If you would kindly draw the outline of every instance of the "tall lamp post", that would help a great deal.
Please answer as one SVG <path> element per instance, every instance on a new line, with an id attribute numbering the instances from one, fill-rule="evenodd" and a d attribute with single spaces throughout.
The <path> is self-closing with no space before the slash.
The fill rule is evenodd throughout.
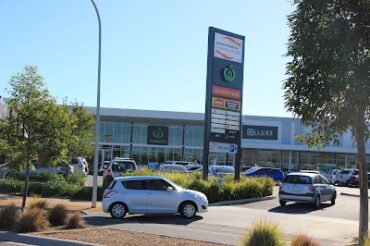
<path id="1" fill-rule="evenodd" d="M 95 131 L 95 148 L 94 159 L 93 180 L 92 205 L 92 209 L 96 207 L 97 195 L 97 185 L 98 165 L 99 147 L 100 125 L 100 95 L 101 73 L 101 38 L 102 34 L 101 29 L 101 24 L 100 15 L 97 7 L 94 1 L 95 0 L 90 0 L 93 5 L 96 12 L 97 17 L 99 26 L 99 44 L 98 65 L 98 75 L 97 96 L 96 118 Z"/>

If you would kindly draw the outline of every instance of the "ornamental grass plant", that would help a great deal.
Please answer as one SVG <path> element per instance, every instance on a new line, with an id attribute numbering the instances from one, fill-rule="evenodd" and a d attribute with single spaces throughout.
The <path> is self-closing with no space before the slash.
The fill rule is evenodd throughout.
<path id="1" fill-rule="evenodd" d="M 70 216 L 66 225 L 65 229 L 82 229 L 86 227 L 85 224 L 85 222 L 81 216 L 79 212 L 75 212 L 74 214 Z"/>
<path id="2" fill-rule="evenodd" d="M 18 223 L 20 215 L 20 211 L 19 210 L 15 205 L 13 202 L 12 204 L 0 209 L 0 230 L 8 231 L 13 230 L 15 229 L 15 225 Z"/>
<path id="3" fill-rule="evenodd" d="M 293 238 L 291 240 L 291 246 L 319 246 L 319 243 L 312 238 L 306 235 L 300 234 L 293 236 Z"/>
<path id="4" fill-rule="evenodd" d="M 29 209 L 27 209 L 21 216 L 18 225 L 18 231 L 23 233 L 28 232 L 36 232 L 41 231 L 47 228 L 49 224 L 48 221 L 48 216 L 46 211 L 36 207 L 33 208 Z"/>
<path id="5" fill-rule="evenodd" d="M 67 210 L 64 204 L 58 204 L 51 208 L 48 214 L 49 221 L 51 225 L 56 226 L 65 225 L 67 221 Z"/>
<path id="6" fill-rule="evenodd" d="M 240 244 L 242 246 L 283 246 L 284 244 L 283 237 L 282 239 L 282 234 L 277 224 L 269 223 L 265 221 L 259 221 L 255 222 L 252 228 L 242 236 Z"/>

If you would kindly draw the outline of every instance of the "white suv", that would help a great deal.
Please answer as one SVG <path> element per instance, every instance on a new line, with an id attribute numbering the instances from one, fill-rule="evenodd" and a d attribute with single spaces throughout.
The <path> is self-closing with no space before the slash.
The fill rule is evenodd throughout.
<path id="1" fill-rule="evenodd" d="M 110 162 L 108 168 L 104 171 L 103 176 L 103 187 L 106 187 L 112 182 L 115 177 L 119 177 L 124 175 L 127 172 L 137 171 L 138 169 L 136 163 L 133 159 L 129 158 L 125 158 L 115 157 Z"/>
<path id="2" fill-rule="evenodd" d="M 116 178 L 104 192 L 102 204 L 102 208 L 103 212 L 107 213 L 109 212 L 113 218 L 123 218 L 127 213 L 132 214 L 176 214 L 180 213 L 184 218 L 191 218 L 195 216 L 197 212 L 206 212 L 208 208 L 208 199 L 203 193 L 196 191 L 185 189 L 162 177 L 156 176 L 128 176 Z"/>
<path id="3" fill-rule="evenodd" d="M 82 157 L 73 157 L 72 160 L 71 164 L 73 167 L 75 173 L 77 172 L 81 173 L 86 176 L 88 175 L 89 171 L 89 167 L 87 161 Z"/>

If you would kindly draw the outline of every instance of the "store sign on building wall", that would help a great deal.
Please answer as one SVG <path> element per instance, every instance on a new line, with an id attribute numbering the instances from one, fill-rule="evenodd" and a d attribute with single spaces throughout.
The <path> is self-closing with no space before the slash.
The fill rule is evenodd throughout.
<path id="1" fill-rule="evenodd" d="M 148 126 L 147 133 L 147 144 L 160 145 L 168 145 L 168 127 L 160 126 Z"/>
<path id="2" fill-rule="evenodd" d="M 242 130 L 243 139 L 250 139 L 269 140 L 277 140 L 278 138 L 278 127 L 264 126 L 247 125 L 243 125 L 243 132 Z"/>

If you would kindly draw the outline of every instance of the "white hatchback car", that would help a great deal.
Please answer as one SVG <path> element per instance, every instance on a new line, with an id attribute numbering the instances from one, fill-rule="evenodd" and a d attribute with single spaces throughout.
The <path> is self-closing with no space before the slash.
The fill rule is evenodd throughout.
<path id="1" fill-rule="evenodd" d="M 104 192 L 102 204 L 102 208 L 103 212 L 107 213 L 109 212 L 113 218 L 123 218 L 127 213 L 132 214 L 176 214 L 180 213 L 184 218 L 191 218 L 195 216 L 197 212 L 206 212 L 208 209 L 208 199 L 203 193 L 196 191 L 185 189 L 162 177 L 158 176 L 130 176 L 126 177 L 117 177 Z"/>

